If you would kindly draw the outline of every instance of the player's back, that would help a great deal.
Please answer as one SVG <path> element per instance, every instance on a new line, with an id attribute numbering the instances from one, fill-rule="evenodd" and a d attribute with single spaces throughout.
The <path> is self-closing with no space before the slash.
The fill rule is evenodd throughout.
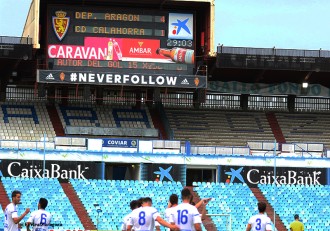
<path id="1" fill-rule="evenodd" d="M 30 218 L 27 220 L 30 221 L 33 226 L 33 231 L 47 231 L 51 220 L 51 215 L 48 211 L 41 209 L 38 210 L 33 212 L 32 211 Z"/>
<path id="2" fill-rule="evenodd" d="M 249 224 L 251 224 L 251 231 L 262 231 L 271 230 L 271 221 L 269 217 L 267 215 L 263 214 L 259 214 L 252 216 L 249 221 Z"/>
<path id="3" fill-rule="evenodd" d="M 188 203 L 182 203 L 172 209 L 172 218 L 171 222 L 173 222 L 178 226 L 180 227 L 180 230 L 191 231 L 195 231 L 195 229 L 194 224 L 199 223 L 201 223 L 201 220 L 200 215 L 196 207 L 191 205 Z"/>
<path id="4" fill-rule="evenodd" d="M 132 225 L 134 230 L 137 231 L 137 230 L 144 231 L 153 231 L 155 228 L 155 220 L 159 214 L 157 210 L 155 208 L 146 206 L 145 207 L 141 207 L 132 211 L 130 225 Z"/>
<path id="5" fill-rule="evenodd" d="M 17 207 L 13 203 L 9 203 L 11 204 L 8 204 L 4 212 L 4 218 L 5 216 L 4 225 L 4 231 L 9 231 L 18 230 L 18 224 L 15 224 L 12 217 L 12 214 L 16 214 L 17 216 Z"/>
<path id="6" fill-rule="evenodd" d="M 171 222 L 171 218 L 170 220 L 172 212 L 174 207 L 169 207 L 171 208 L 166 208 L 165 213 L 165 220 L 170 223 Z M 166 231 L 170 231 L 170 229 L 169 228 L 165 228 Z"/>

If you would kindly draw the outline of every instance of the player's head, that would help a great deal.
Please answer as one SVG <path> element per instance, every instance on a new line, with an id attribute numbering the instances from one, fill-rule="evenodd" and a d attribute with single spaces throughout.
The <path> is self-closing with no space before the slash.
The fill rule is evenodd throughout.
<path id="1" fill-rule="evenodd" d="M 259 202 L 258 205 L 258 209 L 260 213 L 264 213 L 266 209 L 266 203 L 262 202 Z"/>
<path id="2" fill-rule="evenodd" d="M 173 205 L 179 204 L 178 203 L 178 198 L 177 194 L 172 194 L 169 199 L 169 200 L 172 206 Z"/>
<path id="3" fill-rule="evenodd" d="M 48 200 L 44 198 L 40 198 L 39 201 L 38 206 L 39 204 L 39 208 L 44 209 L 46 208 L 48 204 Z"/>
<path id="4" fill-rule="evenodd" d="M 133 210 L 140 207 L 140 205 L 138 204 L 140 204 L 138 200 L 133 200 L 130 202 L 130 206 L 131 210 Z"/>
<path id="5" fill-rule="evenodd" d="M 152 206 L 152 199 L 150 197 L 146 197 L 142 199 L 142 206 Z"/>
<path id="6" fill-rule="evenodd" d="M 295 214 L 294 217 L 295 220 L 299 220 L 299 215 L 297 214 Z"/>
<path id="7" fill-rule="evenodd" d="M 188 188 L 184 188 L 181 192 L 182 201 L 183 200 L 188 200 L 190 203 L 190 201 L 192 197 L 190 190 Z"/>
<path id="8" fill-rule="evenodd" d="M 15 204 L 19 204 L 21 200 L 21 195 L 22 193 L 20 191 L 16 190 L 15 189 L 12 193 L 11 198 L 12 196 L 12 202 Z"/>
<path id="9" fill-rule="evenodd" d="M 143 197 L 142 197 L 137 200 L 138 204 L 138 207 L 141 207 L 142 205 Z"/>

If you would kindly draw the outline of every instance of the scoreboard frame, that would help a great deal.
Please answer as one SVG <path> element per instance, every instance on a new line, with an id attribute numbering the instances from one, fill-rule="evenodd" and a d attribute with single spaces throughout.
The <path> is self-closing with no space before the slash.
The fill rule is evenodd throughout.
<path id="1" fill-rule="evenodd" d="M 176 62 L 170 57 L 166 57 L 156 54 L 156 46 L 170 50 L 178 48 L 187 49 L 195 51 L 196 47 L 196 27 L 195 22 L 196 12 L 187 11 L 151 9 L 122 8 L 114 7 L 104 8 L 96 7 L 91 10 L 87 7 L 81 6 L 76 6 L 58 5 L 50 4 L 47 8 L 47 50 L 46 61 L 49 69 L 57 70 L 76 71 L 110 71 L 116 73 L 126 73 L 130 72 L 146 74 L 171 74 L 174 72 L 180 75 L 194 75 L 195 64 L 183 63 Z M 70 46 L 63 49 L 81 49 L 79 52 L 83 54 L 89 48 L 94 45 L 98 48 L 103 45 L 103 51 L 107 52 L 105 41 L 111 39 L 120 47 L 122 52 L 125 47 L 129 46 L 131 42 L 140 47 L 135 47 L 133 51 L 149 52 L 149 59 L 147 54 L 144 56 L 123 57 L 131 51 L 122 54 L 123 59 L 113 56 L 113 60 L 99 57 L 75 57 L 69 54 L 60 53 L 61 55 L 52 52 L 53 46 Z M 169 18 L 172 13 L 176 15 L 191 16 L 193 21 L 191 22 L 192 32 L 192 39 L 179 38 L 177 39 L 169 38 Z M 183 20 L 178 19 L 178 21 L 173 23 L 182 23 Z M 67 25 L 67 28 L 60 28 L 61 24 L 63 26 Z M 181 27 L 181 32 L 188 28 Z M 86 40 L 91 41 L 86 46 Z M 57 33 L 57 29 L 62 33 Z"/>

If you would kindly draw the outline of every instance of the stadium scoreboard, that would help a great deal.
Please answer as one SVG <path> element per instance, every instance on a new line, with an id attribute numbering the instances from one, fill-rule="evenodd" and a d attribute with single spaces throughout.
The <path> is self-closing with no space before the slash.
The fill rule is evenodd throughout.
<path id="1" fill-rule="evenodd" d="M 47 28 L 47 60 L 48 68 L 53 70 L 76 71 L 92 71 L 124 73 L 170 74 L 174 72 L 180 75 L 192 75 L 194 67 L 195 35 L 194 24 L 195 16 L 194 12 L 174 11 L 155 9 L 119 8 L 112 7 L 106 8 L 96 7 L 48 5 L 47 13 L 48 17 Z"/>

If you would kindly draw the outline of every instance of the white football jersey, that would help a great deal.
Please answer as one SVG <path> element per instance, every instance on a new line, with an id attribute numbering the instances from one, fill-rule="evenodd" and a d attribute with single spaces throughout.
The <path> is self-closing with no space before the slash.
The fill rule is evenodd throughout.
<path id="1" fill-rule="evenodd" d="M 48 211 L 41 209 L 38 210 L 33 212 L 32 212 L 27 222 L 30 222 L 33 226 L 33 231 L 47 231 L 51 220 L 51 215 Z"/>
<path id="2" fill-rule="evenodd" d="M 172 211 L 174 207 L 169 207 L 171 208 L 166 208 L 165 213 L 165 220 L 170 223 L 171 221 L 171 217 Z M 168 228 L 166 228 L 166 231 L 170 231 L 170 229 Z"/>
<path id="3" fill-rule="evenodd" d="M 142 231 L 154 231 L 155 229 L 155 221 L 158 216 L 160 216 L 160 215 L 156 209 L 152 207 L 141 207 L 132 211 L 131 216 L 129 223 L 129 225 L 133 226 L 133 228 L 135 231 L 139 230 Z"/>
<path id="4" fill-rule="evenodd" d="M 18 224 L 15 224 L 13 220 L 13 218 L 17 218 L 18 216 L 17 210 L 17 206 L 12 203 L 11 203 L 9 204 L 8 204 L 4 212 L 4 231 L 17 231 L 18 229 Z"/>
<path id="5" fill-rule="evenodd" d="M 261 231 L 272 230 L 271 221 L 269 217 L 264 214 L 258 214 L 256 215 L 255 215 L 250 218 L 248 223 L 251 224 L 251 231 Z"/>
<path id="6" fill-rule="evenodd" d="M 201 223 L 201 217 L 196 207 L 188 203 L 182 203 L 172 209 L 171 222 L 173 222 L 178 226 L 180 227 L 180 230 L 191 231 L 195 231 L 195 229 L 194 224 Z"/>
<path id="7" fill-rule="evenodd" d="M 128 214 L 124 217 L 122 221 L 121 230 L 125 230 L 126 231 L 127 230 L 127 226 L 130 220 L 131 214 L 130 212 L 129 214 Z"/>

